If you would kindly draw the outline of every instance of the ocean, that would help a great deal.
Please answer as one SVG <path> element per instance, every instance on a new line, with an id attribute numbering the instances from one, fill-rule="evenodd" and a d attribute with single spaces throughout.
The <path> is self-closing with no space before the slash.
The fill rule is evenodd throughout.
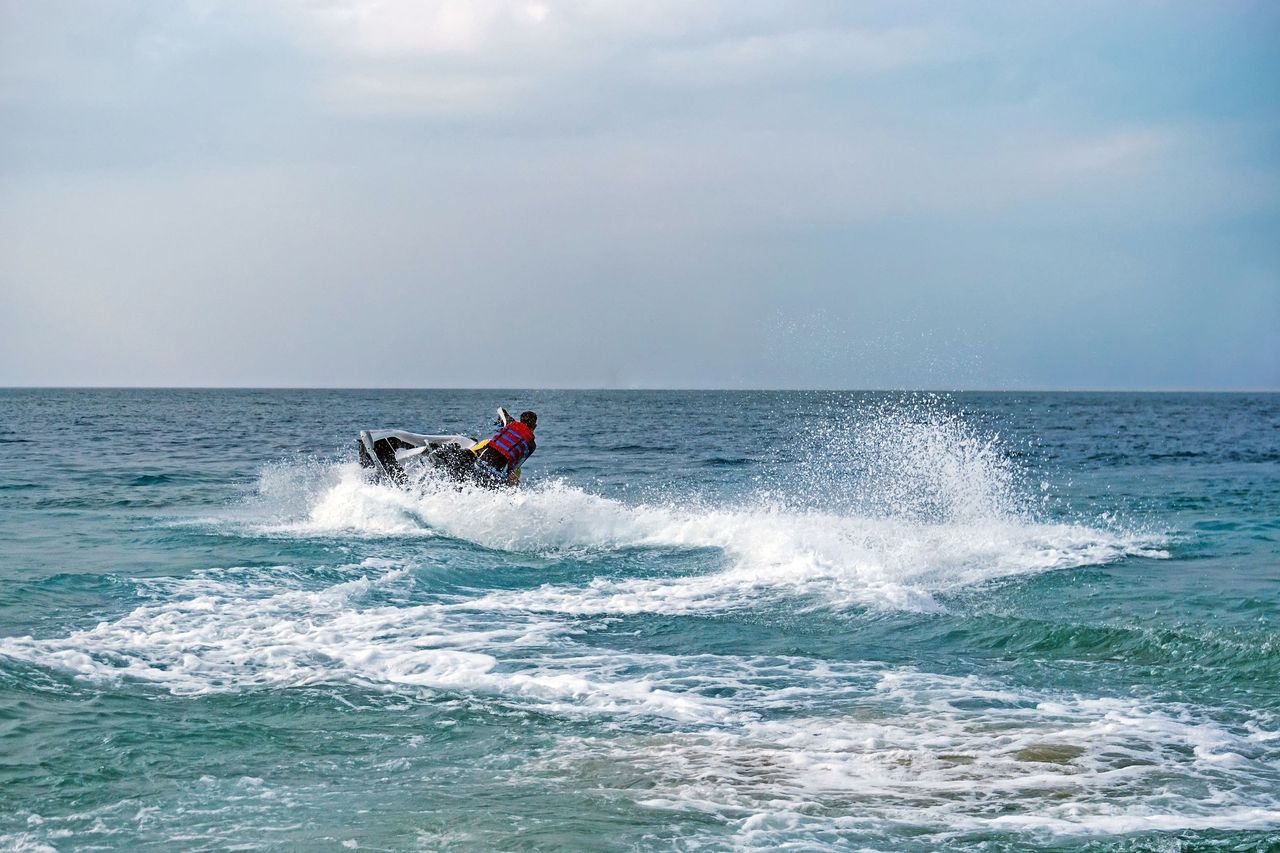
<path id="1" fill-rule="evenodd" d="M 1280 394 L 208 390 L 0 390 L 0 848 L 14 850 L 1280 850 Z M 516 492 L 461 489 L 419 476 L 402 489 L 370 481 L 356 464 L 354 437 L 363 427 L 486 434 L 497 405 L 539 412 L 538 447 Z"/>

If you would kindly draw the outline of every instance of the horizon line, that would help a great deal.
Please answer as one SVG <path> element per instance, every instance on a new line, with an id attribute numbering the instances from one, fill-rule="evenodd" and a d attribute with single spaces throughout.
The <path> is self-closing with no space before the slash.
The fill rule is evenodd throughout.
<path id="1" fill-rule="evenodd" d="M 854 388 L 816 387 L 747 387 L 645 386 L 633 387 L 611 386 L 406 386 L 250 385 L 105 385 L 0 385 L 1 391 L 78 390 L 223 391 L 497 391 L 690 392 L 750 393 L 761 392 L 828 393 L 912 393 L 935 394 L 972 393 L 1043 393 L 1150 394 L 1171 393 L 1194 394 L 1280 394 L 1280 388 L 1219 388 L 1185 387 L 1150 388 L 1026 387 L 998 388 L 949 388 L 876 387 Z"/>

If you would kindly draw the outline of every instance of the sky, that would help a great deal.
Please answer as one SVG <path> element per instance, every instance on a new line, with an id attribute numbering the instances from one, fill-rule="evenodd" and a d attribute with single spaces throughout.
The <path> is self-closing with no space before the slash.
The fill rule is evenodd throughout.
<path id="1" fill-rule="evenodd" d="M 1280 5 L 1272 2 L 891 2 L 356 0 L 0 0 L 0 385 L 423 387 L 1097 389 L 1280 389 Z"/>

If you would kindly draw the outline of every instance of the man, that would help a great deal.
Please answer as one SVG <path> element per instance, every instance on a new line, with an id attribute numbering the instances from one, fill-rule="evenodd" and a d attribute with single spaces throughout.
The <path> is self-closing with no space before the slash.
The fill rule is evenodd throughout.
<path id="1" fill-rule="evenodd" d="M 493 488 L 503 485 L 513 487 L 519 484 L 522 463 L 536 450 L 534 435 L 538 416 L 532 411 L 524 411 L 518 420 L 506 421 L 500 430 L 492 437 L 472 448 L 477 454 L 472 476 L 478 484 Z"/>

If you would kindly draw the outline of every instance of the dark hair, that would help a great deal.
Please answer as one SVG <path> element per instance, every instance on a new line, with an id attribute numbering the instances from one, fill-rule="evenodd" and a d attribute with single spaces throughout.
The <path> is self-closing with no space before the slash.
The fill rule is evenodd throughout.
<path id="1" fill-rule="evenodd" d="M 530 410 L 526 410 L 520 414 L 519 420 L 525 424 L 531 429 L 535 429 L 537 424 L 537 417 L 536 413 Z"/>

